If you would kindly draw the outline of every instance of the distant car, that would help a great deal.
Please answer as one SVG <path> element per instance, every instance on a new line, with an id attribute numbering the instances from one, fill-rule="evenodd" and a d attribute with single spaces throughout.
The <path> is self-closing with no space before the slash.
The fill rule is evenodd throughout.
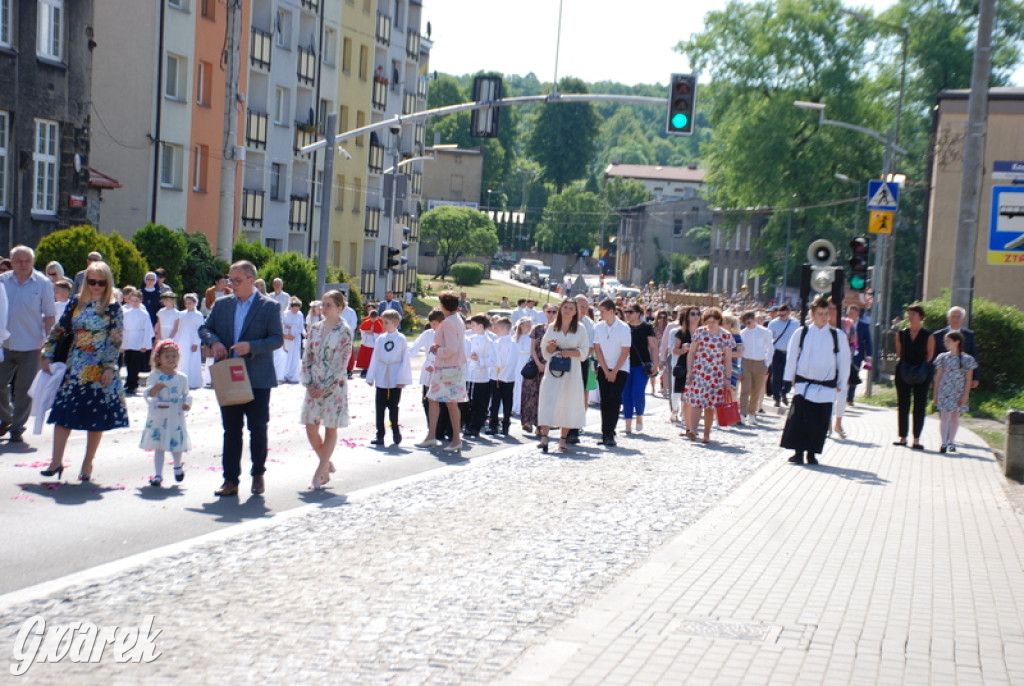
<path id="1" fill-rule="evenodd" d="M 533 268 L 543 266 L 543 261 L 532 259 L 523 259 L 513 267 L 510 273 L 510 277 L 522 282 L 530 282 L 530 272 Z"/>
<path id="2" fill-rule="evenodd" d="M 491 309 L 486 312 L 487 316 L 492 318 L 496 316 L 501 317 L 507 317 L 511 319 L 514 311 L 510 309 L 502 309 Z"/>
<path id="3" fill-rule="evenodd" d="M 546 266 L 540 266 L 531 270 L 531 282 L 534 286 L 541 287 L 545 287 L 549 284 L 551 268 Z"/>

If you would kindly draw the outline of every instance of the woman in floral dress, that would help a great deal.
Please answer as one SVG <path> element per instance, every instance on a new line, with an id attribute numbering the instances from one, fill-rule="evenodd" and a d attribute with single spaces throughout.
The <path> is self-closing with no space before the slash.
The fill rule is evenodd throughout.
<path id="1" fill-rule="evenodd" d="M 353 332 L 341 318 L 341 312 L 345 304 L 344 294 L 337 290 L 331 290 L 324 294 L 322 301 L 323 319 L 311 327 L 309 339 L 302 361 L 301 382 L 307 389 L 301 412 L 301 422 L 306 425 L 307 437 L 320 461 L 310 487 L 317 490 L 328 482 L 334 469 L 331 458 L 337 442 L 337 429 L 349 425 L 349 416 L 346 379 L 348 362 L 352 352 Z M 324 426 L 324 434 L 320 434 L 320 426 Z"/>
<path id="2" fill-rule="evenodd" d="M 726 382 L 731 373 L 731 358 L 734 341 L 732 333 L 722 328 L 723 315 L 720 309 L 712 307 L 704 313 L 702 326 L 693 337 L 687 359 L 688 367 L 684 397 L 687 404 L 687 437 L 693 440 L 698 439 L 695 430 L 699 419 L 700 409 L 704 409 L 703 443 L 709 443 L 711 427 L 714 420 L 715 407 L 723 403 Z"/>
<path id="3" fill-rule="evenodd" d="M 549 325 L 553 323 L 558 312 L 557 304 L 545 305 L 543 311 L 547 319 L 547 324 L 536 324 L 529 335 L 531 356 L 537 365 L 538 375 L 532 379 L 523 379 L 523 384 L 521 398 L 521 420 L 524 432 L 531 432 L 538 422 L 539 391 L 541 382 L 546 368 L 546 359 L 543 355 L 541 343 Z"/>
<path id="4" fill-rule="evenodd" d="M 80 481 L 91 480 L 94 459 L 104 431 L 128 426 L 123 387 L 119 377 L 117 364 L 123 333 L 123 319 L 121 307 L 114 299 L 113 274 L 105 262 L 91 262 L 86 270 L 81 288 L 73 307 L 69 306 L 60 320 L 51 330 L 42 352 L 41 369 L 48 374 L 59 342 L 66 335 L 74 336 L 67 356 L 67 369 L 48 418 L 48 423 L 55 424 L 52 461 L 44 476 L 61 475 L 63 471 L 63 455 L 72 430 L 88 431 L 85 457 L 79 476 Z"/>

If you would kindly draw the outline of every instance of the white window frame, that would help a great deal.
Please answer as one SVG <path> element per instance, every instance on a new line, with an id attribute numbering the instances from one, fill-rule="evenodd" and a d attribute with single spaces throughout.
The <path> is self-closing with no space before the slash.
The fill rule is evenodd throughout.
<path id="1" fill-rule="evenodd" d="M 37 43 L 36 48 L 37 56 L 48 60 L 62 61 L 63 57 L 64 9 L 64 0 L 37 0 L 38 15 L 37 20 Z"/>
<path id="2" fill-rule="evenodd" d="M 271 163 L 269 187 L 270 191 L 269 195 L 271 200 L 280 201 L 284 199 L 284 190 L 285 176 L 286 172 L 283 164 L 279 163 Z"/>
<path id="3" fill-rule="evenodd" d="M 334 29 L 330 27 L 325 27 L 324 32 L 324 45 L 321 57 L 323 64 L 330 66 L 336 66 L 337 60 L 338 43 L 337 40 L 338 32 Z"/>
<path id="4" fill-rule="evenodd" d="M 0 46 L 10 47 L 11 43 L 11 20 L 12 10 L 11 8 L 12 0 L 0 0 Z"/>
<path id="5" fill-rule="evenodd" d="M 322 190 L 324 178 L 324 172 L 321 170 L 316 170 L 314 176 L 313 192 L 314 206 L 317 207 L 322 207 Z"/>
<path id="6" fill-rule="evenodd" d="M 10 119 L 8 111 L 0 111 L 0 211 L 6 210 L 7 206 L 7 188 L 9 149 L 9 123 Z M 6 0 L 0 0 L 0 4 L 8 1 Z"/>
<path id="7" fill-rule="evenodd" d="M 184 150 L 182 146 L 164 142 L 161 146 L 160 187 L 166 189 L 181 190 L 182 186 L 182 171 Z"/>
<path id="8" fill-rule="evenodd" d="M 285 49 L 291 49 L 291 38 L 292 16 L 290 12 L 284 10 L 278 9 L 275 15 L 274 28 L 274 42 L 275 46 Z"/>
<path id="9" fill-rule="evenodd" d="M 189 0 L 167 0 L 168 6 L 169 6 L 182 11 L 188 12 L 190 8 L 189 5 Z"/>
<path id="10" fill-rule="evenodd" d="M 207 102 L 205 90 L 211 76 L 211 65 L 199 59 L 197 68 L 196 99 L 196 103 L 200 105 L 208 106 L 212 103 Z"/>
<path id="11" fill-rule="evenodd" d="M 188 86 L 188 58 L 171 53 L 167 53 L 165 58 L 164 91 L 165 98 L 171 100 L 181 102 L 187 102 Z M 173 80 L 171 77 L 171 63 L 175 64 L 175 71 Z"/>
<path id="12" fill-rule="evenodd" d="M 194 161 L 193 159 L 192 190 L 195 192 L 206 192 L 208 183 L 209 147 L 202 144 L 196 144 L 193 148 Z"/>
<path id="13" fill-rule="evenodd" d="M 33 160 L 32 213 L 55 215 L 57 212 L 59 151 L 59 123 L 52 120 L 34 119 Z"/>
<path id="14" fill-rule="evenodd" d="M 274 123 L 278 125 L 288 126 L 290 107 L 290 93 L 288 89 L 280 86 L 275 87 L 274 102 Z"/>

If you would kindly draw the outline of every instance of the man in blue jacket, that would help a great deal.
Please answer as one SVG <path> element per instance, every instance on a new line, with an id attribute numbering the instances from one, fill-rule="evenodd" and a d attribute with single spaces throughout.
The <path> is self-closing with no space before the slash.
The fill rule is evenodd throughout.
<path id="1" fill-rule="evenodd" d="M 241 466 L 243 427 L 248 423 L 252 466 L 252 494 L 261 495 L 265 492 L 264 476 L 268 444 L 269 405 L 271 389 L 277 385 L 272 352 L 283 345 L 283 336 L 280 309 L 277 302 L 255 290 L 256 268 L 250 261 L 240 261 L 232 265 L 228 274 L 234 293 L 217 300 L 199 333 L 204 345 L 209 346 L 216 361 L 231 357 L 244 358 L 254 398 L 246 404 L 220 407 L 224 430 L 222 462 L 225 480 L 215 496 L 237 496 Z"/>
<path id="2" fill-rule="evenodd" d="M 850 305 L 847 310 L 847 317 L 853 324 L 848 334 L 848 339 L 852 355 L 852 367 L 851 382 L 847 391 L 847 402 L 851 407 L 854 403 L 854 398 L 857 386 L 860 382 L 859 373 L 865 359 L 872 357 L 873 352 L 870 325 L 861 319 L 861 309 L 856 305 Z"/>

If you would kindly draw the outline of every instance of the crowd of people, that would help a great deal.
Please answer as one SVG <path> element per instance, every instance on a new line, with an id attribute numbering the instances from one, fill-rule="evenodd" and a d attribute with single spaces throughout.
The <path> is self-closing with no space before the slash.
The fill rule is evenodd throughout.
<path id="1" fill-rule="evenodd" d="M 871 331 L 854 304 L 840 314 L 840 305 L 822 297 L 813 302 L 803 325 L 787 305 L 738 311 L 692 305 L 671 307 L 653 291 L 631 300 L 605 298 L 596 303 L 582 295 L 544 304 L 521 298 L 511 316 L 472 315 L 465 294 L 443 291 L 423 333 L 411 344 L 400 331 L 404 308 L 390 291 L 360 319 L 340 290 L 327 291 L 303 313 L 303 304 L 276 278 L 268 292 L 251 262 L 238 261 L 202 295 L 187 293 L 179 300 L 159 268 L 146 274 L 142 286 L 115 288 L 113 273 L 97 252 L 71 280 L 56 261 L 37 271 L 32 248 L 19 246 L 10 251 L 10 271 L 0 274 L 0 327 L 0 434 L 22 442 L 28 417 L 43 411 L 54 428 L 53 455 L 42 475 L 63 477 L 65 449 L 72 431 L 86 431 L 87 441 L 78 479 L 89 482 L 103 433 L 128 425 L 125 396 L 142 392 L 149 410 L 138 446 L 153 451 L 152 487 L 161 487 L 167 453 L 171 453 L 174 479 L 185 479 L 184 453 L 192 447 L 185 418 L 195 391 L 210 382 L 210 365 L 230 357 L 244 359 L 252 399 L 221 407 L 223 483 L 215 495 L 232 497 L 240 491 L 243 437 L 248 428 L 252 494 L 264 493 L 271 391 L 279 383 L 300 383 L 306 391 L 298 416 L 317 460 L 310 487 L 318 490 L 330 482 L 339 430 L 349 425 L 348 383 L 357 372 L 375 390 L 376 446 L 402 443 L 398 410 L 404 388 L 413 385 L 412 358 L 425 353 L 419 379 L 428 431 L 417 447 L 456 453 L 479 434 L 509 436 L 515 416 L 542 451 L 570 452 L 581 440 L 589 405 L 600 406 L 599 446 L 616 447 L 621 421 L 625 434 L 644 433 L 648 391 L 668 395 L 671 421 L 685 440 L 712 444 L 715 426 L 756 425 L 768 402 L 789 415 L 779 444 L 793 451 L 790 462 L 816 464 L 830 432 L 844 439 L 843 416 L 872 357 Z M 940 416 L 943 453 L 956 451 L 956 431 L 979 375 L 975 341 L 960 307 L 948 311 L 949 327 L 933 333 L 923 327 L 924 311 L 917 304 L 906 309 L 907 326 L 897 337 L 898 444 L 919 449 L 930 387 Z"/>

